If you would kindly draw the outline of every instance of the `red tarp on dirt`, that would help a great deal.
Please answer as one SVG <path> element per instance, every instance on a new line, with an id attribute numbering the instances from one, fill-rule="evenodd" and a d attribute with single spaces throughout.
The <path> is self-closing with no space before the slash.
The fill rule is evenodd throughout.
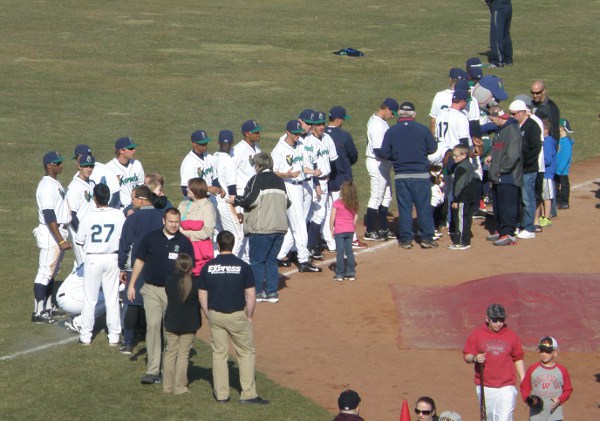
<path id="1" fill-rule="evenodd" d="M 455 286 L 420 287 L 416 286 L 390 286 L 397 311 L 399 323 L 397 343 L 400 348 L 411 349 L 462 349 L 467 336 L 476 327 L 485 321 L 485 310 L 489 304 L 496 303 L 504 305 L 507 313 L 507 323 L 522 339 L 524 348 L 534 349 L 540 337 L 549 335 L 557 338 L 560 350 L 576 352 L 600 352 L 600 274 L 515 273 L 495 276 L 468 282 Z"/>

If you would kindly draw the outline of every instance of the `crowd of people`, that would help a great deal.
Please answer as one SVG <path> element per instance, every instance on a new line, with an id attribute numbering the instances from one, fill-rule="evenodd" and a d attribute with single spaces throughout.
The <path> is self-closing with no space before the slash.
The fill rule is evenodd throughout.
<path id="1" fill-rule="evenodd" d="M 128 355 L 134 350 L 136 326 L 145 325 L 148 365 L 143 384 L 163 383 L 166 392 L 183 393 L 187 390 L 181 360 L 187 358 L 193 333 L 201 324 L 199 317 L 181 323 L 182 316 L 200 306 L 210 322 L 217 377 L 225 379 L 223 361 L 229 339 L 242 350 L 237 355 L 244 362 L 242 402 L 267 403 L 258 397 L 253 381 L 254 353 L 251 324 L 244 329 L 244 337 L 235 336 L 232 326 L 251 321 L 255 302 L 279 303 L 279 269 L 297 263 L 299 272 L 323 272 L 317 264 L 325 249 L 337 254 L 334 281 L 340 282 L 357 280 L 354 250 L 367 247 L 357 236 L 359 194 L 351 171 L 360 156 L 351 135 L 341 127 L 350 117 L 343 106 L 333 106 L 328 113 L 307 108 L 282 128 L 283 133 L 270 154 L 262 153 L 260 146 L 262 126 L 252 119 L 241 124 L 242 139 L 235 144 L 233 131 L 223 129 L 218 135 L 218 153 L 207 153 L 211 139 L 203 129 L 191 134 L 191 149 L 180 166 L 181 203 L 175 206 L 163 195 L 164 178 L 156 173 L 147 174 L 135 155 L 138 145 L 128 136 L 115 141 L 115 157 L 105 165 L 97 161 L 89 145 L 79 144 L 74 149 L 77 171 L 66 191 L 57 179 L 63 170 L 63 156 L 49 151 L 43 158 L 45 172 L 36 193 L 40 222 L 34 233 L 40 251 L 38 272 L 34 282 L 34 309 L 31 322 L 53 324 L 62 312 L 52 301 L 54 279 L 66 250 L 74 249 L 74 268 L 57 293 L 57 303 L 71 315 L 65 325 L 79 334 L 82 345 L 91 344 L 95 317 L 106 311 L 109 343 Z M 470 58 L 465 69 L 451 68 L 448 87 L 434 95 L 428 127 L 417 122 L 415 104 L 385 97 L 368 121 L 365 163 L 370 180 L 363 239 L 369 243 L 397 239 L 400 248 L 411 249 L 416 238 L 421 248 L 434 249 L 445 228 L 452 241 L 448 250 L 465 250 L 471 247 L 471 219 L 494 215 L 497 228 L 486 238 L 498 247 L 517 243 L 517 239 L 532 239 L 553 221 L 558 209 L 569 209 L 569 171 L 573 141 L 569 121 L 561 118 L 558 106 L 548 97 L 543 81 L 532 82 L 529 95 L 517 95 L 507 108 L 499 104 L 509 98 L 501 78 L 483 74 L 481 60 Z M 227 275 L 235 288 L 210 292 L 211 278 L 217 274 Z M 394 230 L 388 220 L 392 196 L 392 169 L 398 210 L 398 229 Z M 215 400 L 225 402 L 229 399 L 227 382 L 215 387 Z M 163 356 L 162 325 L 166 328 L 167 345 L 163 370 L 169 367 L 169 376 L 160 373 Z M 416 211 L 417 231 L 413 227 L 413 206 Z"/>

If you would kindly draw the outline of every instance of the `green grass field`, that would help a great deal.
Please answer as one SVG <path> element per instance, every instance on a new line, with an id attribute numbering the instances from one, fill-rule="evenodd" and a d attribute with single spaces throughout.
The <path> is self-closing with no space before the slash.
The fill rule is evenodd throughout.
<path id="1" fill-rule="evenodd" d="M 121 2 L 108 0 L 98 2 L 3 0 L 0 12 L 0 111 L 2 200 L 0 204 L 1 223 L 0 357 L 71 337 L 57 327 L 32 326 L 29 320 L 32 304 L 32 283 L 37 266 L 37 250 L 31 231 L 37 223 L 35 188 L 43 173 L 41 158 L 47 150 L 57 150 L 70 159 L 75 144 L 90 143 L 98 160 L 110 161 L 115 138 L 128 135 L 140 144 L 137 154 L 147 172 L 161 172 L 167 179 L 166 193 L 176 204 L 179 196 L 179 164 L 190 148 L 189 135 L 201 127 L 215 138 L 221 128 L 238 132 L 242 122 L 253 117 L 264 126 L 261 147 L 269 152 L 288 121 L 306 107 L 327 111 L 334 105 L 344 105 L 352 117 L 344 127 L 352 133 L 362 155 L 365 145 L 365 125 L 370 115 L 387 95 L 416 103 L 419 122 L 426 124 L 433 94 L 446 87 L 449 67 L 463 67 L 466 59 L 488 50 L 489 13 L 475 0 L 400 2 L 255 0 L 214 3 L 185 0 L 170 2 L 154 0 Z M 46 414 L 59 418 L 125 419 L 133 417 L 226 420 L 327 420 L 327 412 L 295 393 L 259 377 L 259 392 L 275 402 L 267 408 L 216 407 L 211 399 L 209 349 L 198 341 L 192 363 L 192 394 L 181 397 L 164 396 L 159 389 L 139 386 L 144 361 L 130 362 L 100 342 L 85 350 L 72 343 L 0 362 L 0 412 L 2 419 L 37 419 Z M 600 130 L 596 43 L 600 34 L 597 23 L 599 3 L 580 0 L 530 2 L 514 0 L 513 34 L 515 66 L 492 71 L 504 78 L 509 96 L 528 92 L 531 81 L 540 77 L 575 131 L 575 161 L 600 155 L 596 139 Z M 354 168 L 364 205 L 367 192 L 363 157 Z M 330 52 L 351 46 L 367 53 L 363 58 L 337 57 Z M 60 179 L 66 188 L 76 168 L 69 160 Z M 70 255 L 59 278 L 63 280 L 71 263 Z M 340 391 L 331 391 L 333 402 Z"/>

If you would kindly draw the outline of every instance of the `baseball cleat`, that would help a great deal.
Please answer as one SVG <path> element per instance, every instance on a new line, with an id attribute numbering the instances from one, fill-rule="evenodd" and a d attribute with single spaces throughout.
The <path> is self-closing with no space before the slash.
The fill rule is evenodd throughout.
<path id="1" fill-rule="evenodd" d="M 304 262 L 306 263 L 300 263 L 299 268 L 299 272 L 322 272 L 322 269 L 309 262 Z"/>
<path id="2" fill-rule="evenodd" d="M 324 257 L 321 251 L 317 248 L 316 248 L 309 249 L 310 258 L 318 260 L 322 260 Z"/>
<path id="3" fill-rule="evenodd" d="M 46 310 L 48 312 L 54 317 L 62 317 L 67 316 L 67 313 L 55 305 L 51 305 L 53 306 L 51 308 Z"/>
<path id="4" fill-rule="evenodd" d="M 80 333 L 80 328 L 75 322 L 73 317 L 69 316 L 64 322 L 64 326 L 66 330 L 76 333 Z"/>
<path id="5" fill-rule="evenodd" d="M 40 324 L 54 324 L 57 322 L 56 321 L 48 311 L 44 311 L 38 315 L 35 315 L 35 313 L 32 313 L 32 315 L 31 319 L 33 323 Z"/>
<path id="6" fill-rule="evenodd" d="M 381 241 L 385 241 L 385 238 L 382 238 L 380 234 L 378 232 L 374 231 L 375 232 L 365 232 L 364 237 L 365 240 L 368 241 L 377 241 L 377 242 Z"/>

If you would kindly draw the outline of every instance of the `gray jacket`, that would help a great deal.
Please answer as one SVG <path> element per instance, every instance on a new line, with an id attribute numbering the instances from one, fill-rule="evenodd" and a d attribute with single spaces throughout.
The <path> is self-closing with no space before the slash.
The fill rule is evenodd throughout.
<path id="1" fill-rule="evenodd" d="M 498 131 L 492 145 L 491 160 L 489 171 L 490 177 L 493 183 L 497 184 L 504 183 L 512 184 L 521 187 L 523 183 L 522 137 L 519 126 L 515 120 L 509 119 Z"/>

